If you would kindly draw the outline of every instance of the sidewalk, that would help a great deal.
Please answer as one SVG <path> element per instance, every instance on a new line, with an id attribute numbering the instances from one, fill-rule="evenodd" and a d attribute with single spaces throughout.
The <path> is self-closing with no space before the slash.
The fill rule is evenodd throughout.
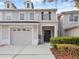
<path id="1" fill-rule="evenodd" d="M 0 59 L 55 59 L 54 55 L 52 55 L 51 50 L 50 52 L 49 46 L 45 45 L 40 45 L 34 46 L 30 45 L 28 46 L 8 46 L 0 47 Z"/>

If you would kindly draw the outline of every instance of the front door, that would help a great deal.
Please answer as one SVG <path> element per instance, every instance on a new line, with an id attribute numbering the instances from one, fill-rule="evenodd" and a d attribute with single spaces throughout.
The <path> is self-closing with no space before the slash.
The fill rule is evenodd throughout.
<path id="1" fill-rule="evenodd" d="M 50 42 L 51 32 L 51 30 L 44 30 L 44 42 Z"/>

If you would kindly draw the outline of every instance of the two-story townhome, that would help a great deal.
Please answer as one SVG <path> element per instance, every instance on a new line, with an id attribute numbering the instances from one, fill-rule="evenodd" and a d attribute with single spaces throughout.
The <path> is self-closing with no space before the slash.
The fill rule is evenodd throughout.
<path id="1" fill-rule="evenodd" d="M 62 33 L 66 36 L 77 36 L 75 37 L 79 36 L 79 11 L 77 10 L 74 10 L 70 11 L 62 12 L 62 19 L 61 19 L 63 27 L 64 32 Z"/>
<path id="2" fill-rule="evenodd" d="M 23 9 L 17 9 L 15 5 L 9 0 L 5 0 L 5 9 L 0 9 L 0 44 L 16 45 L 39 45 L 37 44 L 42 43 L 48 42 L 50 41 L 50 37 L 55 37 L 58 35 L 57 31 L 58 33 L 58 23 L 56 15 L 56 11 L 58 10 L 54 9 L 34 9 L 34 6 L 32 2 L 30 1 L 32 0 L 25 0 L 24 2 L 25 8 Z"/>

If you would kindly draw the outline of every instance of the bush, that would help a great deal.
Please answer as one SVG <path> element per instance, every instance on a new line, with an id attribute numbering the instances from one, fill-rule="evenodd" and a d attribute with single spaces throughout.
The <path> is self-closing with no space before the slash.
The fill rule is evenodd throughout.
<path id="1" fill-rule="evenodd" d="M 79 43 L 79 37 L 54 37 L 56 38 L 52 38 L 50 39 L 51 45 L 52 46 L 57 49 L 58 54 L 62 56 L 66 56 L 70 58 L 68 59 L 79 59 L 79 45 L 78 47 Z"/>
<path id="2" fill-rule="evenodd" d="M 56 38 L 52 38 L 51 37 L 50 42 L 52 46 L 56 44 L 70 44 L 79 45 L 79 37 L 54 37 Z"/>

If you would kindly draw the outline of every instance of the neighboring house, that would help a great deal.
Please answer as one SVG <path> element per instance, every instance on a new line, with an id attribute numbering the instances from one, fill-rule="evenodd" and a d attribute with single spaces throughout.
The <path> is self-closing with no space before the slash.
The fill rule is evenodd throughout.
<path id="1" fill-rule="evenodd" d="M 5 3 L 5 9 L 0 9 L 0 44 L 16 45 L 36 45 L 40 43 L 50 42 L 48 41 L 50 41 L 50 37 L 56 37 L 58 34 L 58 23 L 56 13 L 57 10 L 55 9 L 34 9 L 33 3 L 29 0 L 25 0 L 24 4 L 25 6 L 25 8 L 23 9 L 17 9 L 15 5 L 9 0 L 6 0 Z"/>
<path id="2" fill-rule="evenodd" d="M 63 23 L 63 25 L 64 33 L 62 33 L 66 36 L 75 36 L 75 37 L 79 36 L 79 11 L 78 10 L 74 10 L 72 11 L 62 12 L 63 18 L 61 19 Z"/>
<path id="3" fill-rule="evenodd" d="M 62 14 L 57 14 L 58 24 L 58 36 L 63 36 L 64 31 L 63 30 L 63 23 L 62 18 Z"/>

